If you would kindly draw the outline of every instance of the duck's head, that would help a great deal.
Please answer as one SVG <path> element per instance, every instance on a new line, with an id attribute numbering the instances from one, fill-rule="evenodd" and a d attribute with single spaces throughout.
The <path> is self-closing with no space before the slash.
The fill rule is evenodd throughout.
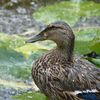
<path id="1" fill-rule="evenodd" d="M 25 42 L 30 43 L 32 43 L 38 41 L 48 40 L 52 40 L 52 41 L 56 42 L 56 43 L 58 47 L 62 47 L 64 45 L 68 46 L 66 45 L 70 44 L 74 44 L 74 36 L 73 32 L 70 27 L 67 23 L 61 21 L 57 21 L 57 22 L 52 23 L 49 25 L 42 31 L 38 34 L 32 37 L 28 40 Z"/>

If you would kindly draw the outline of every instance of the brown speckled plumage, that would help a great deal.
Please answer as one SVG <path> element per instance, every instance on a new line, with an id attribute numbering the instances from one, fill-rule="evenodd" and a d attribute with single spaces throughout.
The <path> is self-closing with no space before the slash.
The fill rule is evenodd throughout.
<path id="1" fill-rule="evenodd" d="M 83 100 L 73 93 L 76 91 L 83 91 L 96 89 L 96 90 L 100 97 L 100 69 L 95 67 L 95 66 L 86 60 L 81 59 L 73 57 L 74 41 L 74 35 L 69 25 L 64 22 L 56 22 L 49 25 L 39 34 L 27 41 L 30 42 L 35 42 L 39 40 L 41 41 L 44 40 L 50 40 L 54 41 L 57 45 L 57 46 L 55 49 L 51 50 L 36 61 L 33 65 L 32 72 L 32 76 L 34 81 L 41 91 L 51 100 Z"/>

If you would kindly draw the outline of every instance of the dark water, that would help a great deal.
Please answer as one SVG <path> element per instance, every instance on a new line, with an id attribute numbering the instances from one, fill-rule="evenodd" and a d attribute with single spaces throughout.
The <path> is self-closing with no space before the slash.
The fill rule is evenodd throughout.
<path id="1" fill-rule="evenodd" d="M 36 21 L 32 16 L 33 12 L 38 8 L 37 4 L 31 0 L 1 0 L 0 3 L 0 32 L 10 34 L 20 34 L 27 31 L 27 30 L 32 29 L 34 30 L 35 29 L 39 30 L 43 26 L 42 23 Z"/>
<path id="2" fill-rule="evenodd" d="M 14 12 L 7 10 L 3 10 L 5 9 L 1 10 L 0 11 L 0 32 L 6 33 L 9 34 L 20 34 L 27 31 L 27 30 L 32 28 L 35 29 L 40 29 L 42 26 L 42 24 L 38 22 L 34 19 L 33 18 L 31 15 L 25 14 L 15 14 Z"/>

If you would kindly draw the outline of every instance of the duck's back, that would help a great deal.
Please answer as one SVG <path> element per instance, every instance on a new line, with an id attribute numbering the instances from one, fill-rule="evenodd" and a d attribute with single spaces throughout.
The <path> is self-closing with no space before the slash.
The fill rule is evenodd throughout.
<path id="1" fill-rule="evenodd" d="M 100 70 L 96 68 L 95 67 L 94 65 L 85 60 L 76 59 L 72 62 L 67 61 L 65 57 L 62 55 L 58 55 L 49 53 L 43 56 L 33 64 L 32 73 L 33 78 L 36 84 L 43 93 L 53 100 L 75 100 L 76 97 L 76 100 L 80 100 L 79 98 L 74 95 L 77 95 L 79 93 L 89 91 L 87 92 L 91 91 L 95 92 L 99 91 L 100 87 Z"/>

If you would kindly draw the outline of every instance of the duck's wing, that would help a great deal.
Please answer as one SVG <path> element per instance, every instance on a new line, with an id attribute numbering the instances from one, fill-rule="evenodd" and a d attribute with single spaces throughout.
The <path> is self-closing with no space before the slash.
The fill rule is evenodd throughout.
<path id="1" fill-rule="evenodd" d="M 87 60 L 83 60 L 77 59 L 74 63 L 73 73 L 76 73 L 77 74 L 75 78 L 79 81 L 76 82 L 79 83 L 78 85 L 82 83 L 83 83 L 83 86 L 80 87 L 80 91 L 81 89 L 84 90 L 89 89 L 87 90 L 97 89 L 97 91 L 100 91 L 100 68 L 98 68 L 94 65 L 88 61 Z"/>
<path id="2" fill-rule="evenodd" d="M 100 69 L 95 66 L 86 60 L 82 60 L 78 59 L 74 61 L 73 68 L 69 69 L 69 73 L 70 73 L 68 76 L 67 82 L 69 83 L 70 81 L 70 86 L 72 87 L 69 87 L 69 91 L 73 91 L 75 92 L 71 92 L 76 95 L 77 95 L 77 96 L 85 99 L 86 100 L 100 100 Z M 68 71 L 68 68 L 67 69 Z"/>
<path id="3" fill-rule="evenodd" d="M 100 100 L 100 69 L 95 66 L 86 60 L 82 60 L 78 59 L 75 61 L 75 67 L 74 68 L 78 70 L 77 73 L 78 71 L 77 76 L 78 82 L 77 82 L 79 86 L 79 90 L 81 90 L 79 96 L 77 93 L 78 96 L 84 98 L 86 100 Z M 83 86 L 82 84 L 83 81 Z M 81 78 L 78 78 L 79 77 Z"/>
<path id="4" fill-rule="evenodd" d="M 92 100 L 98 100 L 100 99 L 100 69 L 96 68 L 95 66 L 90 63 L 84 61 L 78 60 L 80 61 L 75 61 L 74 66 L 73 64 L 69 66 L 69 64 L 67 65 L 63 65 L 63 66 L 58 63 L 59 64 L 52 65 L 51 70 L 50 68 L 48 72 L 47 70 L 48 87 L 52 87 L 52 89 L 55 89 L 51 91 L 56 91 L 56 93 L 53 93 L 63 98 L 70 98 L 67 100 L 81 100 L 78 98 L 82 98 L 84 97 L 85 98 L 84 96 L 82 97 L 81 94 L 79 97 L 78 94 L 87 93 L 93 93 L 93 95 L 96 94 L 94 95 L 98 98 L 97 99 L 94 97 L 95 99 Z M 90 97 L 89 95 L 91 94 L 87 95 Z M 63 99 L 66 100 L 68 99 Z M 49 75 L 48 73 L 49 71 Z M 97 95 L 98 93 L 98 97 Z M 86 100 L 88 99 L 86 99 L 84 99 Z M 89 99 L 91 100 L 93 99 Z"/>

